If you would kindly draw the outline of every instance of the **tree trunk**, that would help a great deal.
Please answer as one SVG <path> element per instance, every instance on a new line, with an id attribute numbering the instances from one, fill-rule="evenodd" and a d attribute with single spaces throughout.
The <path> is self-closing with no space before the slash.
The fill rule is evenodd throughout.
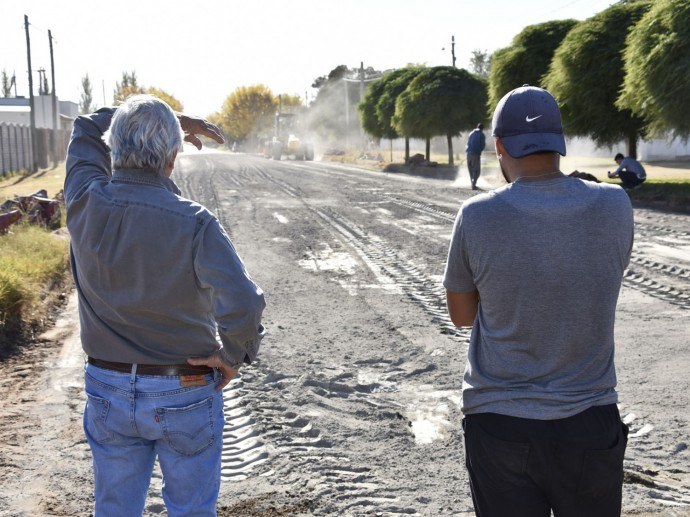
<path id="1" fill-rule="evenodd" d="M 454 166 L 454 155 L 453 148 L 452 135 L 448 133 L 447 137 L 448 147 L 448 152 L 449 164 L 450 166 Z"/>
<path id="2" fill-rule="evenodd" d="M 631 131 L 628 135 L 628 143 L 627 141 L 628 149 L 627 156 L 637 159 L 637 145 L 638 135 L 636 131 Z"/>
<path id="3" fill-rule="evenodd" d="M 405 137 L 405 165 L 409 165 L 410 155 L 410 142 L 408 137 Z"/>
<path id="4" fill-rule="evenodd" d="M 430 143 L 431 139 L 432 138 L 428 137 L 426 139 L 426 154 L 425 158 L 428 163 L 430 160 Z"/>

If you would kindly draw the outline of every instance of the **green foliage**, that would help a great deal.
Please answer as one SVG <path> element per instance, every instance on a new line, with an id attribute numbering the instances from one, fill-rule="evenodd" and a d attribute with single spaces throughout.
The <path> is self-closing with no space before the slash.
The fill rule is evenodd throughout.
<path id="1" fill-rule="evenodd" d="M 418 73 L 396 100 L 396 107 L 392 122 L 397 132 L 407 137 L 430 138 L 437 135 L 456 135 L 463 131 L 475 127 L 477 123 L 485 119 L 485 108 L 487 100 L 486 82 L 481 78 L 465 70 L 452 67 L 442 66 L 425 69 Z"/>
<path id="2" fill-rule="evenodd" d="M 376 112 L 376 107 L 384 91 L 386 83 L 383 79 L 379 79 L 370 84 L 362 100 L 357 106 L 360 116 L 360 122 L 364 130 L 373 137 L 379 139 L 383 138 L 387 134 L 386 129 L 382 124 Z"/>
<path id="3" fill-rule="evenodd" d="M 622 85 L 624 74 L 622 55 L 628 33 L 650 7 L 650 1 L 641 1 L 623 4 L 616 4 L 588 19 L 577 24 L 565 37 L 556 51 L 548 73 L 543 80 L 544 85 L 558 100 L 563 118 L 565 132 L 570 135 L 589 136 L 600 146 L 613 145 L 624 139 L 629 139 L 629 153 L 639 135 L 644 136 L 646 125 L 640 117 L 634 116 L 630 110 L 616 108 L 615 103 Z"/>
<path id="4" fill-rule="evenodd" d="M 626 70 L 622 93 L 617 103 L 618 109 L 631 109 L 633 113 L 642 117 L 649 125 L 650 130 L 656 133 L 663 133 L 669 131 L 685 138 L 690 137 L 690 3 L 686 0 L 659 0 L 640 21 L 629 35 L 624 57 Z"/>
<path id="5" fill-rule="evenodd" d="M 2 91 L 2 96 L 6 98 L 11 97 L 11 80 L 4 68 L 2 71 L 2 83 L 1 87 Z"/>
<path id="6" fill-rule="evenodd" d="M 497 50 L 492 56 L 489 77 L 489 112 L 493 112 L 494 108 L 505 94 L 512 90 L 525 84 L 536 86 L 542 86 L 542 78 L 547 72 L 555 51 L 569 31 L 578 23 L 574 19 L 553 21 L 529 26 L 522 30 L 513 40 L 511 46 Z"/>
<path id="7" fill-rule="evenodd" d="M 396 103 L 399 96 L 406 90 L 409 85 L 425 68 L 418 66 L 408 66 L 385 74 L 380 80 L 384 83 L 382 92 L 375 108 L 376 114 L 383 129 L 382 137 L 392 139 L 400 137 L 393 123 L 393 119 L 396 109 Z"/>
<path id="8" fill-rule="evenodd" d="M 316 79 L 312 86 L 319 89 L 316 97 L 309 107 L 309 120 L 308 124 L 311 131 L 319 137 L 324 143 L 342 148 L 350 138 L 359 138 L 359 126 L 357 122 L 357 106 L 361 100 L 361 84 L 358 80 L 362 71 L 358 68 L 349 68 L 344 65 L 339 65 L 326 76 L 322 76 Z M 365 78 L 380 73 L 371 67 L 363 70 Z"/>
<path id="9" fill-rule="evenodd" d="M 300 108 L 304 106 L 303 101 L 301 97 L 297 95 L 285 94 L 280 94 L 275 97 L 274 101 L 275 105 L 289 110 L 292 108 Z"/>
<path id="10" fill-rule="evenodd" d="M 272 91 L 263 84 L 239 87 L 226 98 L 219 113 L 211 119 L 219 125 L 227 140 L 241 142 L 272 135 L 275 115 L 277 107 L 276 98 Z"/>
<path id="11" fill-rule="evenodd" d="M 130 96 L 141 94 L 150 94 L 164 101 L 176 112 L 183 112 L 183 106 L 182 102 L 169 93 L 162 89 L 153 86 L 147 87 L 139 84 L 136 75 L 136 71 L 130 72 L 123 72 L 121 82 L 116 82 L 116 89 L 114 93 L 114 104 L 116 105 L 120 103 Z M 88 79 L 88 75 L 85 77 Z"/>
<path id="12" fill-rule="evenodd" d="M 491 67 L 492 57 L 487 51 L 478 49 L 472 50 L 472 55 L 470 59 L 470 70 L 475 74 L 487 80 L 489 76 Z"/>
<path id="13" fill-rule="evenodd" d="M 114 95 L 113 101 L 116 106 L 128 97 L 132 95 L 145 93 L 145 89 L 137 83 L 136 71 L 130 72 L 123 72 L 121 82 L 116 82 L 116 88 Z"/>
<path id="14" fill-rule="evenodd" d="M 90 114 L 93 110 L 93 103 L 92 88 L 88 73 L 82 78 L 82 90 L 79 105 L 79 110 L 80 114 Z"/>

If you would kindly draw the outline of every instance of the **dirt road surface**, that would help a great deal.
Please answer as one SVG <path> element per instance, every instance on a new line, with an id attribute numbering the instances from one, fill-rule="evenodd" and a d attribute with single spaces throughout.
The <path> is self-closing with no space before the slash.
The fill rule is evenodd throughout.
<path id="1" fill-rule="evenodd" d="M 250 272 L 266 292 L 268 333 L 258 360 L 226 388 L 226 425 L 219 516 L 379 515 L 473 516 L 467 476 L 463 465 L 459 402 L 469 331 L 456 329 L 447 318 L 441 278 L 455 214 L 462 202 L 472 196 L 464 169 L 458 182 L 367 171 L 316 162 L 273 162 L 255 156 L 189 151 L 180 158 L 174 177 L 185 195 L 208 206 L 228 229 Z M 626 515 L 689 516 L 690 512 L 690 217 L 636 209 L 636 245 L 620 298 L 616 335 L 621 413 L 632 429 L 625 464 L 624 511 Z M 0 364 L 0 517 L 89 516 L 93 506 L 90 455 L 80 424 L 84 402 L 82 357 L 74 296 L 54 326 L 24 353 Z M 166 515 L 160 494 L 161 474 L 155 471 L 145 516 Z M 484 171 L 482 187 L 497 184 L 496 171 Z"/>

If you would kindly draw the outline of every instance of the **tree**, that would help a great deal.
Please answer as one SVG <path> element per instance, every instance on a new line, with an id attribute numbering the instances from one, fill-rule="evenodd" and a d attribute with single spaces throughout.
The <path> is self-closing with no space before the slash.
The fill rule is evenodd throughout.
<path id="1" fill-rule="evenodd" d="M 272 134 L 274 120 L 276 108 L 276 98 L 269 88 L 262 84 L 237 88 L 226 98 L 218 115 L 213 118 L 220 127 L 228 141 L 245 142 Z"/>
<path id="2" fill-rule="evenodd" d="M 484 120 L 486 115 L 487 89 L 485 80 L 465 70 L 452 67 L 442 66 L 422 70 L 397 99 L 393 124 L 398 132 L 406 136 L 430 139 L 434 136 L 443 134 L 447 136 L 449 165 L 454 165 L 452 138 L 462 131 L 471 129 L 479 122 Z M 427 145 L 427 160 L 429 152 Z"/>
<path id="3" fill-rule="evenodd" d="M 90 80 L 87 73 L 82 79 L 82 91 L 79 106 L 79 110 L 80 114 L 88 114 L 93 111 L 92 106 L 93 103 L 92 88 Z"/>
<path id="4" fill-rule="evenodd" d="M 361 136 L 360 127 L 357 123 L 357 106 L 363 96 L 360 88 L 367 78 L 380 73 L 371 67 L 362 70 L 358 68 L 349 68 L 345 65 L 339 65 L 326 76 L 318 77 L 311 86 L 318 89 L 316 97 L 309 107 L 308 124 L 312 132 L 318 134 L 327 144 L 347 147 L 352 137 L 357 138 Z"/>
<path id="5" fill-rule="evenodd" d="M 385 74 L 380 80 L 384 82 L 383 91 L 376 106 L 376 114 L 384 131 L 383 137 L 392 139 L 401 137 L 392 121 L 395 113 L 397 99 L 407 88 L 414 78 L 424 70 L 424 67 L 416 66 L 408 66 Z M 410 136 L 405 135 L 405 163 L 409 163 L 409 142 Z"/>
<path id="6" fill-rule="evenodd" d="M 155 87 L 144 88 L 145 93 L 152 95 L 162 100 L 168 104 L 173 110 L 179 113 L 184 112 L 183 104 L 176 98 L 170 94 L 163 90 Z"/>
<path id="7" fill-rule="evenodd" d="M 690 59 L 690 4 L 685 0 L 659 0 L 644 16 L 629 35 L 624 56 L 626 74 L 624 79 L 622 93 L 616 104 L 619 109 L 630 109 L 634 114 L 642 117 L 648 123 L 650 131 L 657 133 L 672 132 L 687 139 L 690 135 Z"/>
<path id="8" fill-rule="evenodd" d="M 503 96 L 510 91 L 525 84 L 536 86 L 542 86 L 542 77 L 547 73 L 554 54 L 568 32 L 578 23 L 574 19 L 553 21 L 529 26 L 523 29 L 513 40 L 511 46 L 496 50 L 492 56 L 489 77 L 489 113 L 493 110 Z"/>
<path id="9" fill-rule="evenodd" d="M 474 74 L 486 79 L 488 78 L 491 67 L 492 56 L 487 51 L 483 51 L 479 49 L 474 49 L 472 52 L 472 56 L 470 59 L 470 69 Z"/>
<path id="10" fill-rule="evenodd" d="M 301 97 L 297 95 L 285 94 L 286 93 L 276 96 L 274 100 L 277 107 L 290 108 L 302 107 L 304 104 Z"/>
<path id="11" fill-rule="evenodd" d="M 135 70 L 131 72 L 123 72 L 121 82 L 116 82 L 116 89 L 114 93 L 114 104 L 118 104 L 123 101 L 128 97 L 132 95 L 146 93 L 144 88 L 138 85 L 137 79 Z"/>
<path id="12" fill-rule="evenodd" d="M 2 97 L 7 98 L 11 97 L 11 80 L 7 73 L 5 69 L 3 69 L 2 72 Z"/>
<path id="13" fill-rule="evenodd" d="M 381 78 L 371 83 L 368 87 L 363 98 L 357 106 L 360 116 L 360 123 L 363 129 L 370 135 L 378 140 L 387 136 L 389 132 L 382 124 L 376 112 L 376 107 L 384 91 L 386 82 Z"/>
<path id="14" fill-rule="evenodd" d="M 627 34 L 651 6 L 649 0 L 615 4 L 594 16 L 577 24 L 565 37 L 556 51 L 548 73 L 544 79 L 544 85 L 559 101 L 566 134 L 591 137 L 598 146 L 611 146 L 623 140 L 627 140 L 628 156 L 636 156 L 638 138 L 645 135 L 647 125 L 641 117 L 634 115 L 630 109 L 617 108 L 615 104 L 623 84 L 624 72 L 623 55 Z"/>

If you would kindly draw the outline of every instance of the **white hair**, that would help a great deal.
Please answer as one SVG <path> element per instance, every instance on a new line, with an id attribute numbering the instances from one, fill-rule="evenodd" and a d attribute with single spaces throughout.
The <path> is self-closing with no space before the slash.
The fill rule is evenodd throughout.
<path id="1" fill-rule="evenodd" d="M 103 138 L 111 149 L 111 161 L 114 169 L 148 169 L 162 173 L 166 166 L 174 162 L 175 154 L 181 147 L 183 139 L 183 133 L 176 115 L 167 103 L 151 95 L 135 95 L 127 98 L 122 104 L 118 105 L 111 122 L 110 129 Z"/>

